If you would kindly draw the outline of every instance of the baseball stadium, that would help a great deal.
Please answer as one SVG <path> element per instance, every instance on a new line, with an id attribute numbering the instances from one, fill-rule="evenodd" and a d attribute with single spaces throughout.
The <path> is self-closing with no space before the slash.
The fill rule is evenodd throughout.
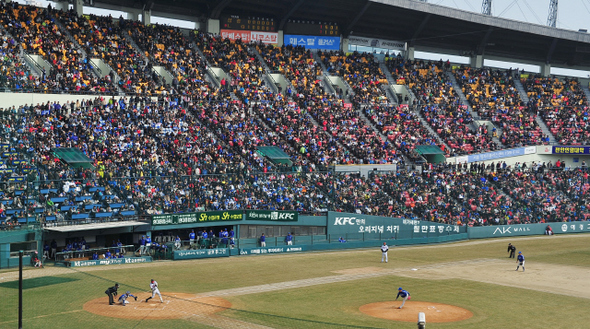
<path id="1" fill-rule="evenodd" d="M 80 0 L 37 3 L 5 0 L 0 3 L 0 251 L 0 328 L 367 328 L 587 328 L 590 321 L 585 305 L 590 298 L 590 221 L 590 184 L 586 161 L 590 161 L 590 34 L 556 26 L 558 0 L 550 0 L 547 26 L 491 15 L 491 0 L 483 0 L 481 13 L 415 0 Z"/>

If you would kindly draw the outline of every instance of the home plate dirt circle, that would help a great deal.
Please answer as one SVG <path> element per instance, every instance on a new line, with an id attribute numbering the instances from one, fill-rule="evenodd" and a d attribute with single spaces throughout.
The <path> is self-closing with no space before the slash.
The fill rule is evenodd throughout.
<path id="1" fill-rule="evenodd" d="M 398 309 L 401 305 L 401 301 L 393 301 L 373 303 L 364 305 L 359 308 L 361 312 L 374 317 L 390 320 L 409 322 L 416 322 L 418 318 L 418 313 L 425 312 L 426 323 L 439 323 L 460 321 L 468 319 L 472 317 L 473 313 L 465 309 L 455 306 L 446 304 L 418 301 L 414 301 L 408 300 L 402 309 Z"/>
<path id="2" fill-rule="evenodd" d="M 144 300 L 152 295 L 145 293 L 139 293 L 137 302 L 132 298 L 128 299 L 129 303 L 125 307 L 118 303 L 112 306 L 108 306 L 108 296 L 99 298 L 89 301 L 83 305 L 83 309 L 89 312 L 103 316 L 128 319 L 172 319 L 206 315 L 210 315 L 224 310 L 231 307 L 231 303 L 223 298 L 215 297 L 207 297 L 197 298 L 195 294 L 175 293 L 162 293 L 164 303 L 161 303 L 157 295 L 147 303 Z"/>

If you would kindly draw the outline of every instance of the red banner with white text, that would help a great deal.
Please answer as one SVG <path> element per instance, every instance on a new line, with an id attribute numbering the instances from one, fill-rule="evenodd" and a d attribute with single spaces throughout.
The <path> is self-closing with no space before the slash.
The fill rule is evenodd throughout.
<path id="1" fill-rule="evenodd" d="M 261 41 L 262 43 L 269 44 L 278 44 L 278 32 L 247 31 L 239 30 L 228 30 L 222 29 L 220 32 L 222 38 L 227 38 L 231 40 L 235 40 L 240 39 L 245 43 L 252 41 L 257 42 Z"/>

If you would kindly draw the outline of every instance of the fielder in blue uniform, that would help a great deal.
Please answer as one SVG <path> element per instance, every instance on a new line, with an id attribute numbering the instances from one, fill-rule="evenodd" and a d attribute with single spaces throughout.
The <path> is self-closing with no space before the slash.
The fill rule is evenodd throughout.
<path id="1" fill-rule="evenodd" d="M 521 265 L 523 269 L 523 273 L 525 270 L 525 258 L 521 251 L 518 252 L 517 261 L 517 267 L 515 271 L 519 271 L 518 270 Z"/>
<path id="2" fill-rule="evenodd" d="M 410 293 L 407 291 L 402 289 L 402 287 L 399 287 L 398 289 L 398 293 L 396 297 L 396 301 L 399 297 L 402 297 L 403 298 L 402 305 L 398 308 L 401 309 L 402 309 L 405 304 L 406 300 L 410 298 Z"/>
<path id="3" fill-rule="evenodd" d="M 121 295 L 118 300 L 121 304 L 123 306 L 124 306 L 130 302 L 126 301 L 127 298 L 132 297 L 137 301 L 137 296 L 132 295 L 129 290 L 127 292 Z"/>

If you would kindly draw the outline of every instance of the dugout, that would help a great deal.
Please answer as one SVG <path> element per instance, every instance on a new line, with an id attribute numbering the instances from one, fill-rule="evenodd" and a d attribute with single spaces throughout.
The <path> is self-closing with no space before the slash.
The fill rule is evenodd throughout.
<path id="1" fill-rule="evenodd" d="M 19 263 L 19 251 L 24 250 L 23 264 L 28 265 L 30 264 L 31 255 L 36 251 L 42 255 L 42 248 L 41 244 L 42 238 L 42 233 L 41 229 L 37 227 L 25 228 L 6 231 L 0 231 L 0 269 L 3 269 L 11 267 L 18 267 Z"/>

